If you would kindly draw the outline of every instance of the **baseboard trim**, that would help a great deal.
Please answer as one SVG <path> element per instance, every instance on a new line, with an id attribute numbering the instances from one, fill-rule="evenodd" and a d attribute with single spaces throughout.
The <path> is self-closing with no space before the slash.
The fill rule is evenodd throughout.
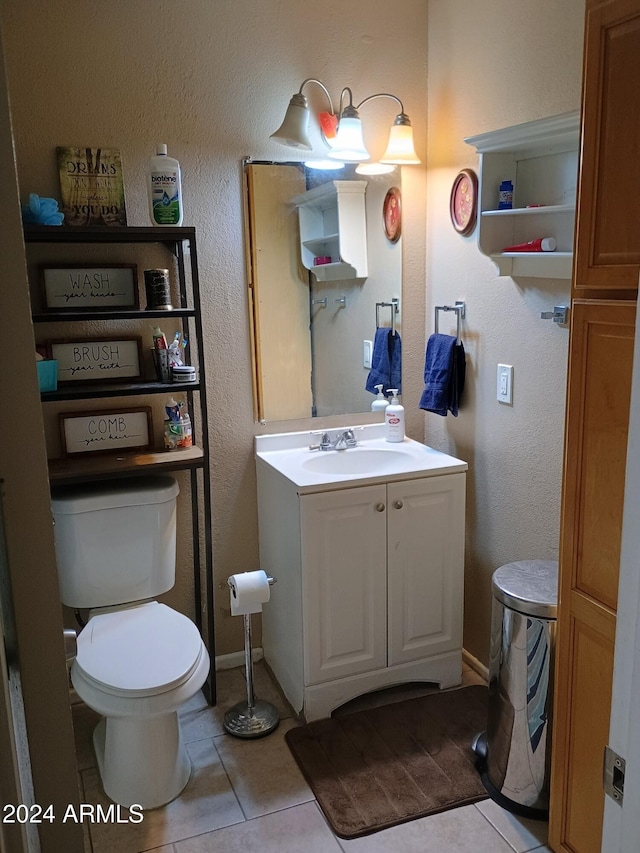
<path id="1" fill-rule="evenodd" d="M 488 668 L 469 652 L 463 648 L 462 651 L 462 660 L 488 683 L 489 677 L 489 673 Z"/>
<path id="2" fill-rule="evenodd" d="M 215 657 L 215 667 L 216 671 L 225 670 L 244 666 L 245 662 L 245 655 L 244 650 Z M 252 661 L 255 663 L 263 658 L 263 651 L 262 647 L 252 648 Z"/>

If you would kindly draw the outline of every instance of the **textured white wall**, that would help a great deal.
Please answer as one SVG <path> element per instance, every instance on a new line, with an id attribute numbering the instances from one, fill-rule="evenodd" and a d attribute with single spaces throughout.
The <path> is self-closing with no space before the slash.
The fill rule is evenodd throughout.
<path id="1" fill-rule="evenodd" d="M 267 140 L 304 77 L 320 76 L 334 93 L 351 84 L 356 99 L 384 89 L 400 94 L 413 121 L 419 154 L 427 160 L 427 56 L 428 60 L 428 174 L 423 167 L 403 169 L 403 352 L 408 433 L 469 461 L 465 646 L 486 661 L 492 571 L 504 562 L 525 557 L 554 557 L 557 549 L 567 330 L 538 319 L 540 311 L 568 298 L 568 282 L 497 278 L 492 263 L 478 252 L 474 236 L 461 239 L 448 222 L 448 197 L 452 179 L 462 166 L 478 167 L 475 152 L 462 142 L 465 136 L 578 108 L 584 0 L 429 0 L 328 2 L 313 5 L 292 0 L 233 0 L 138 3 L 61 0 L 49 5 L 32 0 L 2 0 L 3 28 L 21 193 L 58 194 L 54 152 L 55 145 L 114 145 L 123 153 L 130 225 L 147 225 L 143 167 L 156 142 L 165 142 L 184 168 L 185 222 L 197 228 L 209 381 L 213 489 L 218 653 L 241 649 L 241 628 L 222 611 L 229 606 L 224 582 L 230 573 L 257 568 L 257 533 L 251 391 L 241 203 L 241 158 L 291 159 L 291 152 Z M 416 408 L 422 386 L 425 334 L 433 329 L 432 305 L 458 298 L 467 300 L 465 336 L 469 365 L 465 406 L 458 419 L 425 415 Z M 495 403 L 495 369 L 498 361 L 515 365 L 514 406 L 508 409 Z M 366 106 L 366 125 L 379 124 L 380 134 L 367 140 L 378 157 L 383 147 L 391 102 L 381 100 Z M 180 578 L 174 602 L 190 613 L 191 594 L 188 576 Z M 304 428 L 308 421 L 268 425 L 264 431 Z M 312 425 L 350 423 L 350 418 L 335 418 Z M 188 547 L 189 528 L 183 524 L 183 547 Z"/>
<path id="2" fill-rule="evenodd" d="M 428 55 L 427 306 L 428 329 L 434 305 L 464 299 L 468 308 L 463 337 L 467 356 L 467 382 L 464 404 L 458 418 L 425 415 L 425 441 L 468 461 L 466 569 L 464 647 L 487 663 L 492 572 L 506 562 L 528 558 L 557 559 L 558 545 L 568 328 L 539 319 L 540 312 L 569 301 L 569 281 L 497 278 L 495 267 L 477 248 L 476 233 L 462 239 L 451 226 L 448 213 L 449 192 L 456 173 L 463 167 L 479 168 L 477 153 L 463 142 L 464 137 L 577 109 L 580 103 L 584 0 L 482 0 L 430 0 Z M 513 406 L 496 402 L 496 367 L 499 362 L 514 365 Z"/>
<path id="3" fill-rule="evenodd" d="M 197 227 L 209 385 L 213 494 L 213 533 L 217 595 L 217 652 L 224 653 L 242 648 L 242 626 L 223 611 L 229 609 L 226 579 L 230 573 L 258 568 L 257 529 L 253 437 L 258 428 L 253 422 L 242 218 L 241 158 L 292 159 L 292 151 L 269 141 L 269 135 L 280 123 L 289 99 L 306 76 L 321 77 L 336 99 L 342 86 L 351 85 L 356 101 L 379 90 L 398 93 L 411 117 L 421 158 L 426 156 L 426 4 L 421 0 L 354 0 L 347 4 L 334 0 L 315 5 L 294 0 L 195 0 L 142 2 L 82 0 L 59 0 L 48 5 L 35 0 L 3 0 L 2 20 L 21 194 L 59 195 L 54 149 L 58 144 L 120 147 L 124 164 L 129 225 L 148 225 L 143 166 L 158 142 L 165 142 L 183 167 L 184 224 Z M 425 168 L 413 167 L 401 177 L 405 207 L 404 249 L 405 299 L 413 310 L 404 312 L 403 331 L 415 348 L 406 354 L 407 389 L 416 400 L 420 390 L 424 342 Z M 383 152 L 387 128 L 395 115 L 391 102 L 383 98 L 362 108 L 366 126 L 378 130 L 366 136 L 375 158 Z M 190 577 L 184 572 L 170 601 L 190 614 L 192 606 Z M 408 413 L 408 433 L 421 438 L 423 420 L 416 408 Z M 298 422 L 266 426 L 265 432 L 304 427 Z M 181 524 L 182 549 L 188 549 L 189 526 Z M 351 423 L 353 418 L 334 418 L 314 425 Z"/>

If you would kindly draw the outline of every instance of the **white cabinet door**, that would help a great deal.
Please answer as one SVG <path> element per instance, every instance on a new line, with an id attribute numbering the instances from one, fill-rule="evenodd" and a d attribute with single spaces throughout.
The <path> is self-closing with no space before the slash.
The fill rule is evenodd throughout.
<path id="1" fill-rule="evenodd" d="M 309 495 L 300 496 L 302 540 L 304 647 L 305 665 L 305 684 L 310 685 L 386 667 L 387 622 L 386 609 L 386 488 L 383 484 Z"/>
<path id="2" fill-rule="evenodd" d="M 462 635 L 464 552 L 465 473 L 388 484 L 388 538 L 389 666 L 440 654 L 461 647 Z"/>

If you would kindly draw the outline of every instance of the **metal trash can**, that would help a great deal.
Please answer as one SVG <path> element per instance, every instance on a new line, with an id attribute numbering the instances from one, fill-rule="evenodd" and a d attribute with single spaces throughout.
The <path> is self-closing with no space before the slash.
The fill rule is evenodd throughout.
<path id="1" fill-rule="evenodd" d="M 492 578 L 492 619 L 489 676 L 489 698 L 487 731 L 476 738 L 473 747 L 478 757 L 477 765 L 487 792 L 500 806 L 523 816 L 544 819 L 548 817 L 555 632 L 557 609 L 558 563 L 553 561 L 528 560 L 506 564 L 495 571 Z"/>

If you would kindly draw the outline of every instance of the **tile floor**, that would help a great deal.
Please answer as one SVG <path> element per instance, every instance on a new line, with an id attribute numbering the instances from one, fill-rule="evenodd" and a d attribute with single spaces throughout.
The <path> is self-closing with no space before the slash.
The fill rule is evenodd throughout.
<path id="1" fill-rule="evenodd" d="M 278 728 L 267 737 L 253 741 L 234 738 L 224 732 L 222 721 L 225 711 L 246 697 L 243 668 L 218 672 L 218 706 L 210 708 L 200 693 L 186 705 L 181 715 L 184 736 L 193 764 L 193 775 L 182 796 L 165 807 L 146 812 L 141 823 L 96 823 L 85 827 L 85 851 L 91 853 L 269 853 L 456 853 L 523 853 L 547 851 L 547 824 L 515 817 L 489 800 L 406 823 L 359 839 L 343 840 L 333 834 L 289 751 L 283 736 L 289 728 L 299 724 L 262 663 L 255 665 L 254 682 L 256 696 L 277 705 L 282 719 Z M 102 791 L 91 745 L 91 733 L 98 716 L 80 703 L 73 708 L 81 802 L 109 806 L 109 801 Z M 367 697 L 366 704 L 396 701 L 426 690 L 410 688 Z M 464 684 L 483 682 L 465 665 Z M 364 706 L 365 700 L 357 700 L 345 711 Z"/>

